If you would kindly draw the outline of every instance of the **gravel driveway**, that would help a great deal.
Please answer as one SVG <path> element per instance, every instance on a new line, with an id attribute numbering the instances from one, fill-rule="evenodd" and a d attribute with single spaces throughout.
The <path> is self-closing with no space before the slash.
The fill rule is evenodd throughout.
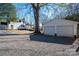
<path id="1" fill-rule="evenodd" d="M 53 43 L 53 40 L 51 43 L 46 41 L 46 42 L 39 41 L 40 39 L 38 41 L 34 41 L 34 37 L 35 39 L 35 40 L 41 37 L 41 39 L 45 39 L 45 37 L 47 38 L 47 36 L 41 36 L 40 35 L 36 36 L 36 35 L 32 37 L 31 35 L 13 35 L 9 36 L 0 36 L 0 56 L 59 56 L 66 55 L 64 56 L 75 55 L 79 55 L 79 54 L 74 52 L 76 50 L 71 48 L 73 48 L 73 46 L 68 44 L 66 45 L 67 44 L 63 44 Z M 49 38 L 48 36 L 49 40 L 51 37 Z"/>

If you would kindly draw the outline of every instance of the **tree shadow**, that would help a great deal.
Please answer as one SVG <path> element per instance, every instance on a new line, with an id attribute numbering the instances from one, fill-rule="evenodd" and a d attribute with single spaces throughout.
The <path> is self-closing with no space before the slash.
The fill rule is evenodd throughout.
<path id="1" fill-rule="evenodd" d="M 39 34 L 41 35 L 37 35 L 31 34 L 30 36 L 30 40 L 35 41 L 43 42 L 52 43 L 62 44 L 67 45 L 72 45 L 75 40 L 74 38 L 70 37 L 59 37 L 53 36 L 43 35 Z"/>

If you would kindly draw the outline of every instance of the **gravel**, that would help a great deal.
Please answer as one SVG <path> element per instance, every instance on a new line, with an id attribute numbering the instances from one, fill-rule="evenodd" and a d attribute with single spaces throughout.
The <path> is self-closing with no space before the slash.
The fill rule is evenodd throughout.
<path id="1" fill-rule="evenodd" d="M 30 36 L 28 35 L 14 35 L 10 36 L 0 36 L 0 56 L 73 56 L 77 55 L 75 56 L 79 55 L 79 53 L 76 53 L 75 50 L 76 48 L 73 47 L 73 45 L 68 45 L 53 43 L 46 42 L 34 41 L 30 40 Z"/>

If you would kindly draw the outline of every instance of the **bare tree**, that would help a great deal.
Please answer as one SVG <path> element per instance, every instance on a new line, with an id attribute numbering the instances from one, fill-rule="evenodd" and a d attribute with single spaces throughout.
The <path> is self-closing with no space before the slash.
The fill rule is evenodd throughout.
<path id="1" fill-rule="evenodd" d="M 41 3 L 32 3 L 30 4 L 33 10 L 34 17 L 35 21 L 35 32 L 33 33 L 40 34 L 41 33 L 39 29 L 39 22 L 40 12 L 40 8 L 46 6 L 47 10 L 49 11 L 49 8 L 47 6 L 51 6 L 51 8 L 53 8 L 53 4 Z M 61 4 L 56 4 L 54 5 L 64 6 L 64 4 L 59 5 Z"/>
<path id="2" fill-rule="evenodd" d="M 39 34 L 40 33 L 39 26 L 39 14 L 40 4 L 38 3 L 34 4 L 36 3 L 31 3 L 33 9 L 35 22 L 35 32 L 33 33 Z"/>

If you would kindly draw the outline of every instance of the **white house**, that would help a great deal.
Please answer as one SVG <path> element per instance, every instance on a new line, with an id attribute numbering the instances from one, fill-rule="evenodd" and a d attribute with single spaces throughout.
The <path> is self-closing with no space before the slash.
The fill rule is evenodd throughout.
<path id="1" fill-rule="evenodd" d="M 8 29 L 32 29 L 32 25 L 27 24 L 22 22 L 10 22 L 10 24 L 8 24 Z"/>
<path id="2" fill-rule="evenodd" d="M 20 27 L 26 25 L 22 22 L 10 22 L 10 24 L 8 24 L 8 29 L 17 29 L 22 28 Z"/>
<path id="3" fill-rule="evenodd" d="M 17 20 L 16 22 L 12 22 L 8 23 L 3 21 L 3 22 L 0 23 L 0 30 L 11 29 L 32 29 L 33 27 L 33 25 L 27 23 L 22 20 Z"/>
<path id="4" fill-rule="evenodd" d="M 77 26 L 78 22 L 68 20 L 62 19 L 54 19 L 50 21 L 43 24 L 43 30 L 44 34 L 48 35 L 52 35 L 63 36 L 74 37 L 72 36 L 77 35 Z"/>

